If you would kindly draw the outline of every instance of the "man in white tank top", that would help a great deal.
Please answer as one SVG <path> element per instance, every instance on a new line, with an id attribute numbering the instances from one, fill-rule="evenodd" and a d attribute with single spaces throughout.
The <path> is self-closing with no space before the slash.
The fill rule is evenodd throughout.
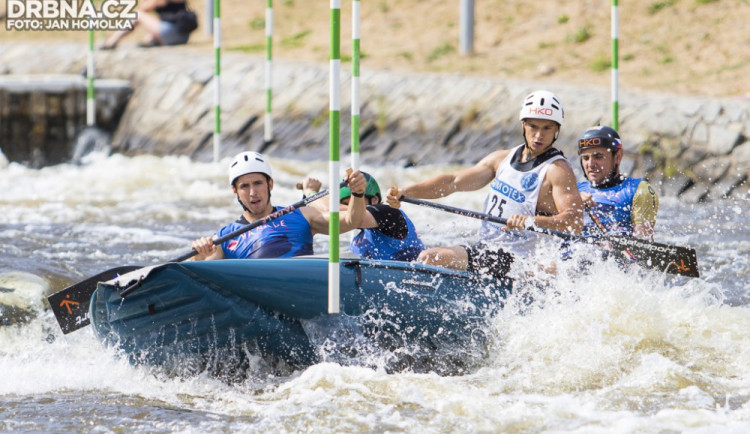
<path id="1" fill-rule="evenodd" d="M 392 188 L 386 198 L 390 205 L 399 208 L 401 196 L 429 199 L 441 198 L 458 191 L 476 191 L 491 183 L 491 189 L 485 201 L 484 212 L 508 220 L 505 227 L 485 221 L 479 233 L 479 243 L 468 246 L 437 247 L 424 250 L 417 260 L 421 262 L 474 272 L 488 272 L 496 276 L 504 276 L 509 271 L 514 255 L 525 257 L 534 253 L 538 233 L 521 230 L 536 226 L 578 234 L 583 228 L 583 207 L 576 184 L 574 172 L 560 151 L 553 147 L 564 119 L 564 111 L 560 100 L 551 92 L 542 90 L 531 93 L 524 100 L 518 117 L 522 124 L 524 143 L 511 149 L 494 151 L 472 167 L 455 172 L 436 176 L 426 181 L 403 188 Z"/>

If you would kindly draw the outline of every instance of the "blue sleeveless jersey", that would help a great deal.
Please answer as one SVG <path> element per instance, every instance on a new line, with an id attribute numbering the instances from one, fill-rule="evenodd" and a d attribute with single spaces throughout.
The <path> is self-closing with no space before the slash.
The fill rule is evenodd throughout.
<path id="1" fill-rule="evenodd" d="M 227 259 L 247 259 L 289 257 L 313 254 L 313 235 L 309 224 L 299 209 L 289 213 L 225 242 L 221 246 Z M 221 237 L 248 224 L 244 217 L 222 228 L 217 235 Z M 275 207 L 274 211 L 279 211 L 282 207 Z"/>
<path id="2" fill-rule="evenodd" d="M 353 239 L 350 246 L 350 250 L 354 253 L 369 259 L 397 260 L 402 261 L 411 261 L 415 260 L 420 252 L 425 248 L 422 242 L 419 238 L 412 222 L 402 210 L 397 210 L 404 218 L 408 231 L 407 235 L 402 239 L 395 238 L 387 235 L 376 228 L 370 228 L 362 229 Z"/>
<path id="3" fill-rule="evenodd" d="M 595 189 L 588 180 L 577 183 L 579 191 L 591 194 L 596 204 L 590 211 L 600 220 L 608 232 L 628 234 L 632 234 L 633 228 L 631 213 L 633 200 L 641 180 L 637 178 L 627 178 L 621 183 L 608 189 Z M 586 212 L 584 218 L 584 235 L 593 235 L 599 233 L 596 224 Z"/>

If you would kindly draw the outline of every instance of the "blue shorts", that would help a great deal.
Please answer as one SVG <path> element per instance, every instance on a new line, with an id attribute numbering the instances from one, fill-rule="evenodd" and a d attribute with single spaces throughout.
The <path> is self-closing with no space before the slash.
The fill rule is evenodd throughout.
<path id="1" fill-rule="evenodd" d="M 160 23 L 160 27 L 159 31 L 160 35 L 163 45 L 174 45 L 187 44 L 189 37 L 189 33 L 183 33 L 178 30 L 175 23 L 170 22 L 162 20 Z"/>

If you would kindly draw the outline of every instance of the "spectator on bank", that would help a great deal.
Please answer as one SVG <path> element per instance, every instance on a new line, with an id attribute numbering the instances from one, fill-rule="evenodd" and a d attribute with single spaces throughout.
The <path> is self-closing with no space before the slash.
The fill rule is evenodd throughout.
<path id="1" fill-rule="evenodd" d="M 181 45 L 187 43 L 191 32 L 195 30 L 198 26 L 196 14 L 187 7 L 186 0 L 142 0 L 137 10 L 137 18 L 133 20 L 132 30 L 123 30 L 113 33 L 100 48 L 104 50 L 114 49 L 122 39 L 139 26 L 147 32 L 146 39 L 138 45 L 144 47 L 168 45 Z"/>

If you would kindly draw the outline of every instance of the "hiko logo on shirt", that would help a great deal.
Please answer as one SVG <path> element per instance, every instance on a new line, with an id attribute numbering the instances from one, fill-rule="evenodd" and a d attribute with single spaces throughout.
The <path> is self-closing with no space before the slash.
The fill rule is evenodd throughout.
<path id="1" fill-rule="evenodd" d="M 514 201 L 520 203 L 524 203 L 526 199 L 526 196 L 515 188 L 496 178 L 492 183 L 491 188 L 496 191 Z"/>

